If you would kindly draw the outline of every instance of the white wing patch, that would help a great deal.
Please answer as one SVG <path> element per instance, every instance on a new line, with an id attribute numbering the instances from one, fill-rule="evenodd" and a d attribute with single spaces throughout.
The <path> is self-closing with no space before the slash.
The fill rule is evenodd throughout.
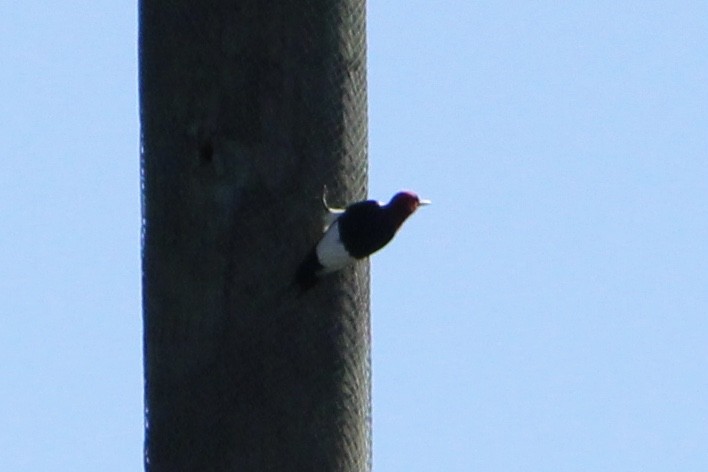
<path id="1" fill-rule="evenodd" d="M 340 239 L 339 234 L 338 222 L 335 220 L 326 231 L 316 248 L 316 252 L 319 262 L 325 268 L 320 271 L 320 274 L 324 274 L 334 272 L 339 270 L 356 260 L 348 254 Z"/>

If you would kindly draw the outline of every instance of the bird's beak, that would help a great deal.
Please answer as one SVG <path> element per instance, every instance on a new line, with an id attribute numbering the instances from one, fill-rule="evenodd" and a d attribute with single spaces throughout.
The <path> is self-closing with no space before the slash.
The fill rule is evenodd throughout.
<path id="1" fill-rule="evenodd" d="M 430 205 L 432 202 L 429 200 L 424 199 L 420 199 L 418 203 L 419 206 L 423 206 Z"/>

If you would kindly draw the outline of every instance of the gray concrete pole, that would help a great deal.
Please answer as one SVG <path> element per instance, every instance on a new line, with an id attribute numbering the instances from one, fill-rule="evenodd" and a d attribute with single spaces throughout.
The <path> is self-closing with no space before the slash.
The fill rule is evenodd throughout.
<path id="1" fill-rule="evenodd" d="M 326 280 L 300 297 L 290 285 L 298 264 L 322 232 L 320 195 L 326 183 L 330 201 L 342 204 L 365 197 L 367 179 L 366 140 L 365 0 L 169 0 L 140 1 L 140 114 L 142 129 L 144 347 L 146 426 L 146 470 L 153 472 L 206 471 L 366 471 L 370 469 L 370 356 L 368 264 L 364 262 Z"/>

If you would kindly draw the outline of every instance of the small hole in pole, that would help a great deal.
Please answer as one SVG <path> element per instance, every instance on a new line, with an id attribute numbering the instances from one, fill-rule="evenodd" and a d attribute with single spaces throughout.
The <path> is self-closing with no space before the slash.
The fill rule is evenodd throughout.
<path id="1" fill-rule="evenodd" d="M 209 164 L 213 161 L 213 157 L 214 151 L 212 143 L 209 140 L 201 145 L 199 154 L 200 156 L 200 161 L 205 164 Z"/>

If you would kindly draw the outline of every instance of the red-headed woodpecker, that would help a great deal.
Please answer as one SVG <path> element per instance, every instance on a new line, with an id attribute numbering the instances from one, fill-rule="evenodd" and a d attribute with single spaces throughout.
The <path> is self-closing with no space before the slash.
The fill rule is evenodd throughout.
<path id="1" fill-rule="evenodd" d="M 296 284 L 304 291 L 314 286 L 321 276 L 338 271 L 358 259 L 362 259 L 384 247 L 394 236 L 405 220 L 420 207 L 431 203 L 427 200 L 421 200 L 414 192 L 402 191 L 393 196 L 389 203 L 385 204 L 372 200 L 361 201 L 350 205 L 345 210 L 329 208 L 323 196 L 323 203 L 327 212 L 324 233 L 321 239 L 312 249 L 300 266 L 296 274 Z"/>

